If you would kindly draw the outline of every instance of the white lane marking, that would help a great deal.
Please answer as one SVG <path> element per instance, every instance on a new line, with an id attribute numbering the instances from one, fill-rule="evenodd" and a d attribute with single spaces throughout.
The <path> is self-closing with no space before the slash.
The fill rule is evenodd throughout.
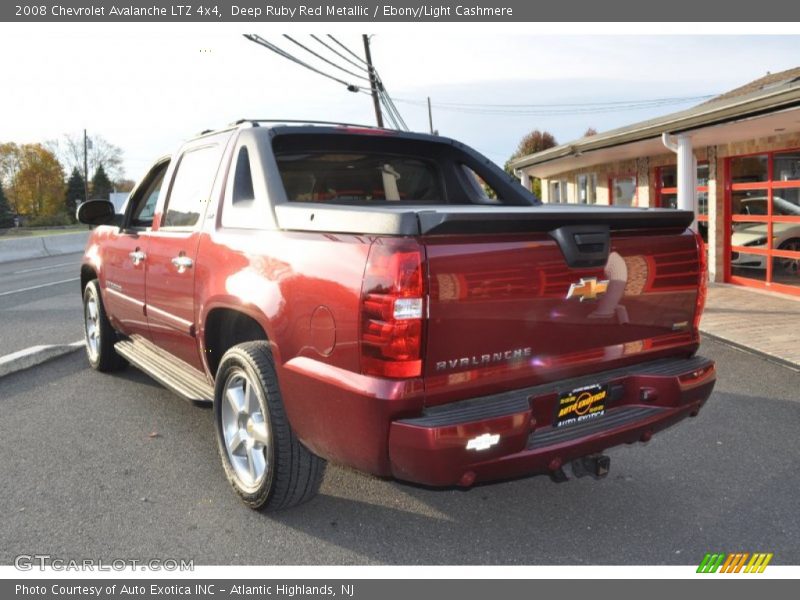
<path id="1" fill-rule="evenodd" d="M 21 270 L 12 272 L 11 274 L 22 274 L 40 271 L 58 268 L 66 266 L 76 266 L 76 262 L 69 262 L 65 263 L 61 263 L 53 265 L 39 267 L 26 269 Z"/>
<path id="2" fill-rule="evenodd" d="M 4 292 L 0 293 L 0 297 L 9 295 L 33 290 L 62 284 L 72 282 L 79 281 L 81 277 L 75 277 L 77 278 L 72 278 L 38 285 Z"/>

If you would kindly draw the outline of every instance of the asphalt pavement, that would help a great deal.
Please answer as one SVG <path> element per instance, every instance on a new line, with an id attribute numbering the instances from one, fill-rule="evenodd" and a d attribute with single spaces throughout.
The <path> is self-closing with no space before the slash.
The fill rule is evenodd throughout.
<path id="1" fill-rule="evenodd" d="M 225 480 L 216 453 L 209 410 L 191 406 L 131 368 L 117 375 L 103 375 L 88 369 L 82 351 L 5 378 L 0 383 L 0 540 L 0 564 L 10 564 L 18 553 L 46 553 L 63 558 L 182 558 L 205 564 L 698 564 L 706 552 L 774 552 L 773 564 L 800 564 L 800 520 L 797 515 L 800 405 L 800 373 L 710 340 L 700 351 L 718 362 L 719 378 L 716 391 L 700 415 L 656 436 L 649 443 L 610 449 L 611 473 L 602 482 L 586 478 L 555 485 L 544 475 L 467 489 L 433 490 L 364 475 L 330 464 L 319 497 L 306 505 L 280 513 L 258 514 L 241 505 Z"/>
<path id="2" fill-rule="evenodd" d="M 82 305 L 79 285 L 81 253 L 5 263 L 0 263 L 0 357 L 35 345 L 71 343 L 82 338 Z"/>

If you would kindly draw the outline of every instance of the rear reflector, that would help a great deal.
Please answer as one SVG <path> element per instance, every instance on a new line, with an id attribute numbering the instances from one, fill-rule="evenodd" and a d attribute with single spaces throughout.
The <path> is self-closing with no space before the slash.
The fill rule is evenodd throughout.
<path id="1" fill-rule="evenodd" d="M 361 302 L 361 372 L 366 374 L 392 378 L 420 377 L 422 364 L 421 357 L 425 293 L 422 265 L 422 249 L 415 241 L 406 239 L 380 239 L 375 240 L 370 249 L 362 287 Z"/>
<path id="2" fill-rule="evenodd" d="M 700 323 L 703 311 L 705 306 L 707 293 L 707 284 L 708 276 L 706 251 L 704 242 L 699 233 L 695 232 L 695 237 L 698 254 L 698 289 L 693 323 L 695 332 L 699 331 Z"/>

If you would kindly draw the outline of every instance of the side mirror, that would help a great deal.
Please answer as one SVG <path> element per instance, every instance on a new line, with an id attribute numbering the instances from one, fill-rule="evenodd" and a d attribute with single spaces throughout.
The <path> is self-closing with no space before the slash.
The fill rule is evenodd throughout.
<path id="1" fill-rule="evenodd" d="M 107 200 L 101 200 L 100 199 L 87 201 L 79 205 L 76 212 L 76 217 L 79 222 L 90 225 L 94 225 L 121 224 L 121 215 L 117 215 L 113 203 Z"/>

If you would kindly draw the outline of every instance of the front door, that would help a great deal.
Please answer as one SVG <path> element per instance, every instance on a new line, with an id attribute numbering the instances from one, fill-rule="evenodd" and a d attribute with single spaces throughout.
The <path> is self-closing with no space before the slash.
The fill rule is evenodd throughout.
<path id="1" fill-rule="evenodd" d="M 200 226 L 220 162 L 223 144 L 209 141 L 189 148 L 181 156 L 175 170 L 167 198 L 156 227 L 151 234 L 148 247 L 146 300 L 148 321 L 151 339 L 155 344 L 198 369 L 203 370 L 196 337 L 194 293 L 195 271 L 194 267 L 200 235 Z"/>
<path id="2" fill-rule="evenodd" d="M 163 159 L 156 164 L 132 193 L 126 210 L 123 225 L 117 233 L 112 234 L 115 238 L 104 245 L 103 270 L 105 295 L 104 300 L 109 315 L 116 329 L 128 335 L 138 334 L 148 336 L 148 327 L 145 311 L 145 275 L 150 233 L 156 207 L 165 173 L 169 163 L 169 159 Z"/>

